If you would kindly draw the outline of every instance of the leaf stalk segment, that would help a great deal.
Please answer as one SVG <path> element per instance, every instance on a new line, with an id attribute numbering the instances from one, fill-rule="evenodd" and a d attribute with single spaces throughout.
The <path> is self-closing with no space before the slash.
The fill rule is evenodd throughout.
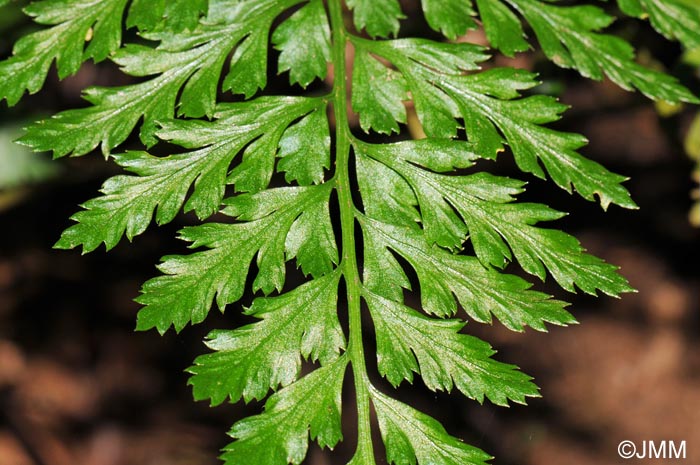
<path id="1" fill-rule="evenodd" d="M 341 225 L 342 253 L 341 269 L 346 283 L 349 318 L 349 337 L 348 354 L 352 365 L 358 412 L 358 444 L 371 443 L 369 384 L 365 360 L 362 336 L 361 307 L 361 282 L 358 268 L 355 235 L 355 209 L 352 196 L 349 167 L 351 144 L 351 136 L 348 123 L 347 92 L 346 49 L 348 39 L 343 17 L 342 0 L 328 1 L 332 33 L 332 58 L 334 73 L 333 106 L 336 125 L 336 187 L 338 195 Z"/>

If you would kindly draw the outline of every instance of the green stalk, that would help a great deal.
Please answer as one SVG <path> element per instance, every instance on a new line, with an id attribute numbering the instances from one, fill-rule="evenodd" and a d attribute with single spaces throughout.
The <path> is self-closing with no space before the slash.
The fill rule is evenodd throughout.
<path id="1" fill-rule="evenodd" d="M 349 168 L 351 144 L 351 135 L 348 122 L 347 93 L 346 48 L 348 42 L 347 32 L 344 25 L 342 6 L 342 0 L 329 0 L 333 45 L 332 55 L 334 74 L 333 105 L 336 124 L 336 182 L 340 211 L 342 246 L 342 259 L 341 266 L 347 288 L 347 295 L 349 318 L 349 338 L 348 353 L 352 367 L 357 400 L 358 418 L 358 444 L 371 444 L 370 404 L 368 387 L 369 383 L 366 366 L 362 336 L 361 307 L 361 283 L 358 269 L 355 236 L 355 209 L 352 198 Z M 358 450 L 369 452 L 366 448 L 358 446 Z"/>

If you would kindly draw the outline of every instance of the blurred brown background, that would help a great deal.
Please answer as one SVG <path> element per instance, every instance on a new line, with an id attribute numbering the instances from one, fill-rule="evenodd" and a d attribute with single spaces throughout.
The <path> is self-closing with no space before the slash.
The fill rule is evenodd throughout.
<path id="1" fill-rule="evenodd" d="M 497 166 L 485 164 L 485 169 L 529 180 L 531 189 L 522 199 L 541 201 L 572 214 L 556 225 L 578 236 L 589 250 L 618 265 L 640 293 L 617 299 L 571 296 L 547 283 L 542 288 L 574 303 L 571 308 L 582 324 L 568 328 L 554 328 L 548 333 L 512 333 L 499 326 L 469 325 L 471 330 L 499 349 L 499 359 L 520 365 L 541 386 L 543 398 L 507 409 L 467 401 L 459 394 L 433 394 L 418 383 L 400 388 L 398 395 L 441 420 L 450 432 L 496 456 L 495 465 L 603 465 L 623 463 L 616 450 L 621 440 L 687 441 L 687 464 L 700 464 L 700 232 L 689 225 L 692 162 L 683 153 L 683 139 L 697 108 L 688 108 L 664 118 L 650 101 L 609 84 L 584 81 L 577 74 L 551 67 L 537 52 L 509 61 L 497 58 L 496 65 L 512 64 L 541 72 L 546 88 L 574 107 L 556 127 L 585 134 L 592 141 L 583 153 L 632 178 L 627 184 L 641 210 L 626 211 L 613 207 L 608 213 L 549 184 L 515 172 L 510 155 L 503 154 Z M 217 463 L 217 451 L 228 442 L 225 432 L 241 416 L 259 411 L 261 404 L 221 406 L 215 409 L 192 401 L 183 370 L 205 349 L 200 340 L 212 328 L 236 325 L 238 305 L 230 306 L 226 317 L 214 312 L 206 324 L 184 330 L 181 335 L 132 332 L 138 305 L 132 302 L 142 282 L 155 274 L 154 265 L 162 254 L 185 251 L 173 238 L 176 230 L 193 219 L 184 215 L 172 225 L 153 229 L 130 245 L 124 241 L 108 255 L 101 250 L 82 257 L 78 251 L 62 252 L 51 248 L 80 202 L 96 195 L 102 180 L 118 171 L 97 154 L 47 165 L 38 159 L 36 180 L 57 169 L 49 179 L 6 186 L 0 194 L 0 465 L 205 465 Z M 0 137 L 25 120 L 81 104 L 79 91 L 89 85 L 111 85 L 129 82 L 113 66 L 86 64 L 78 75 L 59 83 L 53 71 L 44 90 L 12 109 L 0 106 Z M 698 93 L 700 86 L 691 69 L 677 65 L 682 50 L 658 37 L 646 24 L 626 19 L 612 28 L 681 76 Z M 346 441 L 332 454 L 312 446 L 306 463 L 314 465 L 344 464 L 353 452 L 353 396 L 345 394 Z M 15 38 L 30 27 L 24 20 L 15 21 L 12 7 L 0 11 L 0 56 L 7 56 Z M 418 15 L 404 24 L 406 33 L 426 32 Z M 674 461 L 631 459 L 626 463 L 670 463 Z M 416 12 L 414 3 L 406 3 L 407 12 Z M 478 32 L 468 39 L 480 41 Z"/>

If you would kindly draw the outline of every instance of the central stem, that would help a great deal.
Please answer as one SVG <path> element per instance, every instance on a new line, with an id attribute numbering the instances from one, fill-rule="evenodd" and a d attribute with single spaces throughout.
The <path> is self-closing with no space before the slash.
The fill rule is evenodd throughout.
<path id="1" fill-rule="evenodd" d="M 336 164 L 337 188 L 340 212 L 342 243 L 342 260 L 341 265 L 347 289 L 347 294 L 349 321 L 349 337 L 348 354 L 351 362 L 356 393 L 358 414 L 358 450 L 367 451 L 366 445 L 371 443 L 370 409 L 368 387 L 369 383 L 366 369 L 362 335 L 361 306 L 361 282 L 358 269 L 355 236 L 355 209 L 352 197 L 349 166 L 351 146 L 351 137 L 348 120 L 347 93 L 346 48 L 348 41 L 344 21 L 341 0 L 329 0 L 329 6 L 333 45 L 332 55 L 334 75 L 333 104 L 336 127 Z"/>

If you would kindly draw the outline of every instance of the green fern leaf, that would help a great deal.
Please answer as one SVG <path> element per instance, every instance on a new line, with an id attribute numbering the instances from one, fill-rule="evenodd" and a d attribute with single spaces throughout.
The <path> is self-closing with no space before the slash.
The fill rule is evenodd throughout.
<path id="1" fill-rule="evenodd" d="M 403 465 L 427 464 L 444 465 L 484 465 L 491 458 L 479 449 L 467 445 L 449 435 L 439 423 L 430 417 L 373 389 L 371 393 L 381 432 L 387 451 L 387 460 L 390 464 Z"/>
<path id="2" fill-rule="evenodd" d="M 485 32 L 490 43 L 493 47 L 499 50 L 505 55 L 511 57 L 518 52 L 526 51 L 529 47 L 526 37 L 521 24 L 515 13 L 504 4 L 497 0 L 476 0 L 480 15 L 483 21 Z"/>
<path id="3" fill-rule="evenodd" d="M 344 357 L 333 364 L 319 369 L 270 397 L 265 406 L 265 412 L 259 415 L 247 418 L 235 424 L 229 434 L 237 440 L 225 448 L 222 458 L 227 464 L 240 463 L 241 457 L 260 465 L 275 465 L 286 463 L 297 465 L 303 461 L 307 453 L 309 438 L 318 442 L 321 447 L 333 448 L 342 438 L 340 418 L 341 414 L 341 390 L 347 359 Z"/>
<path id="4" fill-rule="evenodd" d="M 460 72 L 476 67 L 475 63 L 483 58 L 478 49 L 465 49 L 463 60 L 443 61 L 439 67 L 432 60 L 437 56 L 435 50 L 416 44 L 415 49 L 424 53 L 406 52 L 400 41 L 368 42 L 357 39 L 358 43 L 394 63 L 406 78 L 414 98 L 418 115 L 429 137 L 455 137 L 459 125 L 456 118 L 463 117 L 467 134 L 474 144 L 474 151 L 487 158 L 495 158 L 505 141 L 509 144 L 521 170 L 543 177 L 542 163 L 553 180 L 566 191 L 571 192 L 573 186 L 581 196 L 591 201 L 597 195 L 604 210 L 612 203 L 628 208 L 636 208 L 627 191 L 621 184 L 627 178 L 610 172 L 600 165 L 580 155 L 576 150 L 586 144 L 586 139 L 576 134 L 564 133 L 547 128 L 541 125 L 558 120 L 565 107 L 546 95 L 520 98 L 520 91 L 534 87 L 537 83 L 534 75 L 520 70 L 500 68 L 465 76 Z M 453 47 L 455 53 L 462 47 L 448 46 Z"/>
<path id="5" fill-rule="evenodd" d="M 136 27 L 143 31 L 153 30 L 157 26 L 163 21 L 165 14 L 166 0 L 132 0 L 127 19 L 127 27 L 131 28 Z"/>
<path id="6" fill-rule="evenodd" d="M 84 60 L 92 59 L 96 62 L 102 61 L 121 46 L 122 34 L 121 19 L 127 0 L 108 0 L 87 2 L 80 0 L 61 0 L 49 1 L 33 2 L 24 9 L 25 13 L 33 18 L 39 24 L 53 26 L 27 35 L 18 41 L 13 48 L 13 56 L 0 63 L 0 100 L 6 99 L 10 106 L 16 104 L 25 92 L 35 93 L 42 88 L 50 67 L 55 60 L 60 79 L 75 74 Z"/>
<path id="7" fill-rule="evenodd" d="M 398 33 L 400 25 L 399 20 L 404 18 L 399 1 L 397 0 L 347 0 L 347 5 L 353 12 L 354 23 L 357 29 L 361 30 L 365 29 L 368 35 L 372 37 L 385 37 L 394 36 Z"/>
<path id="8" fill-rule="evenodd" d="M 537 396 L 537 388 L 530 382 L 530 378 L 517 370 L 516 366 L 500 363 L 490 358 L 495 353 L 488 344 L 474 337 L 458 333 L 466 325 L 460 320 L 438 320 L 427 317 L 410 308 L 367 291 L 365 295 L 376 328 L 378 371 L 397 387 L 404 379 L 413 382 L 413 372 L 420 374 L 428 389 L 450 391 L 454 385 L 466 396 L 481 402 L 487 397 L 495 404 L 507 406 L 509 400 L 524 404 L 526 396 Z M 469 360 L 468 365 L 463 362 Z"/>
<path id="9" fill-rule="evenodd" d="M 532 27 L 544 53 L 556 64 L 565 68 L 576 68 L 583 76 L 600 81 L 604 75 L 623 88 L 628 90 L 635 88 L 650 98 L 674 102 L 684 101 L 697 103 L 698 99 L 671 77 L 662 73 L 645 68 L 634 61 L 634 50 L 627 42 L 618 37 L 597 32 L 613 23 L 613 18 L 595 6 L 562 6 L 537 0 L 502 0 L 519 12 Z M 487 24 L 484 28 L 500 28 L 502 24 Z"/>
<path id="10" fill-rule="evenodd" d="M 160 41 L 160 46 L 155 49 L 133 44 L 123 49 L 112 58 L 126 73 L 137 77 L 156 76 L 150 80 L 138 84 L 117 88 L 91 88 L 86 91 L 85 98 L 93 105 L 83 109 L 67 111 L 28 127 L 27 132 L 19 141 L 39 151 L 53 151 L 56 157 L 70 154 L 74 156 L 84 155 L 99 146 L 105 155 L 126 140 L 141 119 L 140 139 L 148 148 L 158 142 L 154 136 L 158 123 L 172 119 L 179 100 L 179 115 L 194 117 L 213 115 L 219 78 L 226 58 L 241 40 L 257 30 L 269 30 L 272 22 L 282 11 L 300 0 L 288 0 L 284 2 L 273 0 L 249 0 L 237 3 L 235 20 L 229 21 L 215 9 L 212 13 L 212 22 L 199 26 L 195 31 L 179 33 L 165 32 L 143 34 L 147 38 Z M 251 91 L 246 87 L 242 92 Z"/>
<path id="11" fill-rule="evenodd" d="M 338 359 L 341 350 L 345 350 L 345 339 L 336 313 L 339 273 L 332 273 L 309 282 L 288 293 L 277 297 L 257 298 L 245 314 L 261 318 L 261 322 L 230 331 L 217 331 L 208 336 L 207 346 L 216 352 L 198 357 L 190 371 L 193 375 L 190 380 L 196 399 L 210 399 L 213 405 L 219 404 L 228 398 L 235 402 L 242 397 L 248 402 L 253 399 L 263 399 L 270 388 L 275 389 L 279 385 L 286 386 L 297 380 L 301 366 L 301 357 L 326 365 Z"/>
<path id="12" fill-rule="evenodd" d="M 360 122 L 362 129 L 366 132 L 372 130 L 385 134 L 400 133 L 399 123 L 407 123 L 406 111 L 403 101 L 408 99 L 406 82 L 401 74 L 384 66 L 364 50 L 356 50 L 353 74 L 352 108 L 360 115 Z"/>
<path id="13" fill-rule="evenodd" d="M 312 0 L 295 13 L 286 21 L 276 29 L 272 37 L 272 42 L 280 52 L 279 63 L 279 72 L 289 71 L 290 83 L 297 83 L 306 88 L 315 78 L 325 78 L 327 71 L 327 65 L 330 60 L 330 31 L 324 7 L 321 0 Z"/>
<path id="14" fill-rule="evenodd" d="M 472 18 L 475 14 L 470 3 L 459 0 L 421 0 L 422 7 L 426 20 L 431 28 L 441 33 L 452 40 L 463 34 L 468 30 L 476 28 L 476 23 Z"/>
<path id="15" fill-rule="evenodd" d="M 282 137 L 280 144 L 278 170 L 286 173 L 286 178 L 289 183 L 295 181 L 302 185 L 319 184 L 324 178 L 324 169 L 330 168 L 330 140 L 328 123 L 325 107 L 314 111 L 286 131 Z"/>
<path id="16" fill-rule="evenodd" d="M 700 36 L 697 30 L 697 26 L 700 22 L 700 4 L 692 0 L 618 0 L 619 7 L 626 15 L 642 18 L 648 18 L 654 28 L 670 40 L 678 40 L 688 49 L 700 47 Z"/>
<path id="17" fill-rule="evenodd" d="M 208 250 L 185 256 L 166 256 L 159 268 L 165 275 L 146 282 L 137 301 L 145 306 L 139 314 L 137 327 L 141 330 L 156 328 L 162 333 L 172 325 L 178 332 L 191 321 L 194 325 L 203 321 L 215 300 L 222 312 L 226 306 L 240 299 L 243 294 L 245 281 L 252 258 L 257 256 L 258 273 L 252 288 L 268 294 L 282 289 L 285 279 L 285 262 L 296 256 L 302 258 L 300 266 L 318 272 L 332 269 L 332 264 L 338 260 L 328 212 L 329 184 L 311 187 L 292 187 L 270 190 L 252 195 L 248 194 L 230 199 L 223 212 L 242 221 L 234 224 L 213 223 L 182 229 L 180 238 L 192 243 L 192 248 L 205 246 Z M 320 239 L 311 234 L 312 229 L 323 233 Z"/>
<path id="18" fill-rule="evenodd" d="M 417 229 L 397 227 L 364 217 L 361 222 L 367 243 L 380 247 L 389 248 L 405 258 L 417 272 L 421 285 L 421 301 L 423 309 L 428 313 L 442 317 L 453 316 L 457 311 L 456 299 L 471 317 L 482 323 L 491 323 L 493 313 L 507 328 L 520 332 L 526 324 L 534 329 L 544 331 L 546 322 L 563 325 L 575 322 L 564 309 L 565 303 L 551 299 L 548 295 L 528 289 L 532 286 L 519 277 L 499 273 L 494 270 L 485 268 L 473 257 L 454 255 L 429 243 Z M 371 288 L 381 293 L 381 287 L 395 285 L 399 282 L 374 283 Z M 367 256 L 382 253 L 366 247 Z M 377 272 L 371 271 L 367 281 Z M 390 255 L 383 254 L 388 261 Z"/>
<path id="19" fill-rule="evenodd" d="M 485 465 L 490 455 L 449 435 L 438 421 L 382 393 L 366 367 L 365 324 L 374 323 L 378 375 L 394 386 L 420 377 L 432 391 L 458 390 L 468 398 L 507 406 L 539 395 L 530 377 L 511 365 L 496 360 L 490 344 L 467 334 L 466 320 L 491 324 L 494 318 L 511 331 L 577 323 L 564 302 L 536 289 L 516 272 L 557 283 L 565 291 L 616 296 L 633 290 L 614 266 L 586 252 L 577 239 L 553 227 L 564 214 L 541 204 L 518 201 L 527 183 L 486 173 L 483 160 L 494 162 L 507 148 L 522 173 L 544 179 L 599 205 L 637 208 L 624 184 L 626 178 L 583 156 L 584 136 L 552 129 L 567 107 L 549 96 L 529 94 L 539 84 L 534 73 L 508 68 L 480 68 L 490 57 L 485 47 L 454 40 L 481 23 L 491 46 L 509 56 L 530 48 L 521 18 L 532 28 L 546 57 L 593 79 L 608 77 L 622 87 L 673 102 L 698 100 L 673 78 L 635 63 L 632 45 L 604 31 L 613 18 L 591 5 L 568 6 L 542 0 L 422 0 L 424 22 L 450 42 L 403 36 L 401 2 L 394 0 L 152 0 L 45 0 L 32 3 L 25 11 L 45 28 L 20 39 L 11 57 L 0 63 L 0 97 L 13 105 L 25 92 L 39 92 L 54 61 L 60 78 L 73 74 L 85 60 L 113 60 L 133 81 L 120 87 L 86 89 L 87 105 L 30 125 L 19 142 L 57 157 L 85 155 L 98 147 L 126 172 L 106 180 L 98 197 L 85 202 L 55 246 L 89 252 L 104 244 L 108 250 L 143 233 L 154 222 L 160 226 L 189 211 L 200 224 L 183 228 L 179 235 L 193 250 L 188 254 L 164 256 L 157 275 L 142 286 L 137 330 L 177 331 L 206 319 L 212 307 L 239 309 L 246 291 L 255 295 L 246 313 L 255 323 L 211 332 L 205 343 L 212 351 L 198 357 L 188 371 L 195 398 L 216 404 L 268 398 L 263 412 L 236 422 L 222 457 L 226 464 L 300 465 L 312 440 L 331 449 L 342 440 L 341 405 L 345 378 L 352 379 L 357 415 L 357 447 L 349 465 L 376 465 L 371 412 L 373 408 L 390 465 Z M 664 35 L 694 46 L 700 18 L 694 5 L 683 0 L 617 0 L 624 14 L 645 17 Z M 277 74 L 287 73 L 295 94 L 312 85 L 306 96 L 273 95 L 268 82 L 270 56 L 278 56 Z M 403 137 L 409 120 L 408 103 L 413 105 L 426 139 L 409 142 Z M 139 132 L 141 149 L 114 152 L 135 130 Z M 123 23 L 140 35 L 139 43 L 122 45 Z M 349 105 L 359 116 L 359 129 L 352 128 Z M 165 157 L 148 153 L 159 142 Z M 389 142 L 375 134 L 400 135 Z M 292 260 L 300 272 L 289 278 Z M 347 63 L 354 57 L 352 77 Z"/>
<path id="20" fill-rule="evenodd" d="M 557 220 L 564 215 L 543 205 L 512 203 L 513 197 L 523 191 L 524 183 L 506 178 L 499 178 L 483 173 L 466 176 L 452 176 L 435 173 L 468 166 L 474 155 L 467 153 L 455 161 L 453 154 L 434 151 L 426 153 L 426 143 L 406 142 L 392 145 L 374 146 L 368 145 L 358 146 L 359 153 L 371 157 L 393 169 L 411 186 L 417 198 L 426 237 L 441 246 L 459 250 L 468 233 L 478 258 L 485 264 L 501 268 L 515 257 L 526 271 L 544 280 L 547 268 L 563 289 L 574 292 L 574 283 L 586 293 L 595 294 L 596 288 L 612 296 L 631 291 L 626 281 L 616 273 L 617 268 L 585 253 L 576 239 L 560 231 L 535 227 L 536 222 Z"/>
<path id="21" fill-rule="evenodd" d="M 71 218 L 78 223 L 65 231 L 56 246 L 60 248 L 72 248 L 82 245 L 84 252 L 91 252 L 103 242 L 108 250 L 114 247 L 125 233 L 129 241 L 145 231 L 154 215 L 158 224 L 169 223 L 185 204 L 185 211 L 193 211 L 203 220 L 219 210 L 227 181 L 230 163 L 245 146 L 259 137 L 267 144 L 260 148 L 250 144 L 245 151 L 247 157 L 257 157 L 259 152 L 270 159 L 265 163 L 257 160 L 255 178 L 236 188 L 245 191 L 258 191 L 266 188 L 273 174 L 275 153 L 280 145 L 280 157 L 298 152 L 298 128 L 302 123 L 286 128 L 296 119 L 308 113 L 320 115 L 324 107 L 323 100 L 310 98 L 266 97 L 255 101 L 219 105 L 215 114 L 216 122 L 207 123 L 178 120 L 163 124 L 157 135 L 164 140 L 195 150 L 162 158 L 152 156 L 144 152 L 131 152 L 114 155 L 115 162 L 137 176 L 120 175 L 107 180 L 102 189 L 104 195 L 82 204 L 86 210 L 77 213 Z M 305 159 L 306 166 L 295 168 L 293 164 L 298 155 L 287 157 L 290 169 L 300 169 L 301 177 L 317 179 L 327 165 L 329 136 L 327 124 L 317 124 L 309 128 L 307 123 L 304 142 L 316 141 L 317 150 L 305 152 L 317 156 Z M 245 180 L 251 173 L 242 164 L 228 183 L 236 183 L 237 179 Z M 195 189 L 187 196 L 193 184 Z"/>
<path id="22" fill-rule="evenodd" d="M 152 30 L 159 26 L 168 30 L 176 32 L 180 32 L 186 30 L 192 30 L 196 28 L 202 15 L 206 15 L 209 1 L 205 0 L 133 0 L 131 4 L 127 21 L 127 27 L 137 27 L 141 30 Z"/>

